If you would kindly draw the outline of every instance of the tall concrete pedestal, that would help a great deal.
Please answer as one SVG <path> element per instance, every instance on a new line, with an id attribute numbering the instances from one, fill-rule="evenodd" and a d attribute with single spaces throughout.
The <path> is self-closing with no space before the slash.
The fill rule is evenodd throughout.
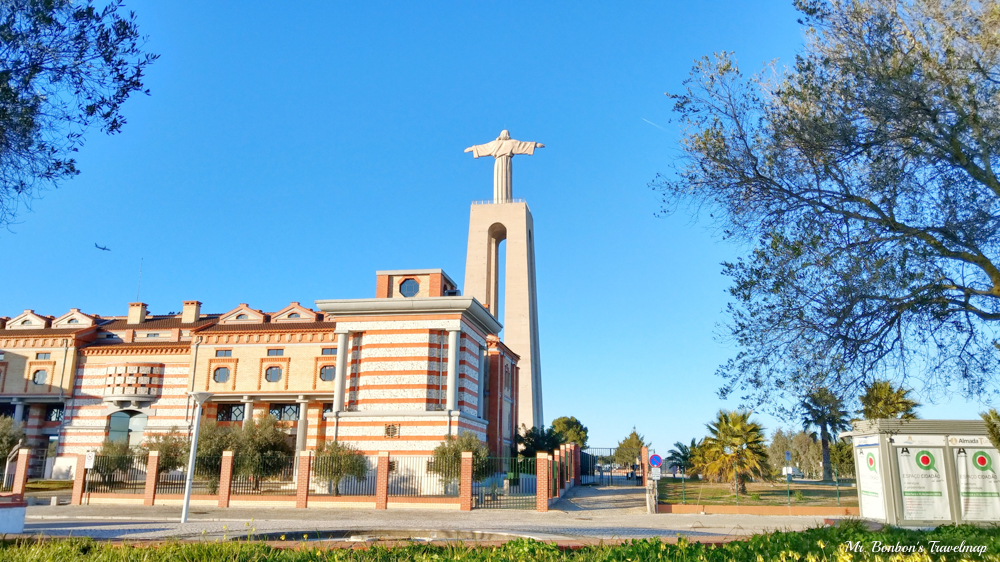
<path id="1" fill-rule="evenodd" d="M 504 285 L 504 343 L 520 356 L 519 372 L 517 423 L 541 428 L 543 420 L 540 349 L 539 348 L 532 216 L 525 202 L 505 202 L 500 203 L 472 204 L 471 211 L 464 291 L 466 296 L 474 297 L 486 306 L 493 315 L 497 315 L 499 303 L 499 284 L 498 251 L 500 242 L 506 240 L 505 280 Z"/>

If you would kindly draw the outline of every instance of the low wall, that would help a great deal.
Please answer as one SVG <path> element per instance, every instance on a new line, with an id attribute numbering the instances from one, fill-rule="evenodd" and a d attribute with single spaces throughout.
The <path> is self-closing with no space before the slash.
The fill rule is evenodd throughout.
<path id="1" fill-rule="evenodd" d="M 0 503 L 0 535 L 11 534 L 18 534 L 23 533 L 26 513 L 26 503 L 22 501 L 5 501 Z"/>
<path id="2" fill-rule="evenodd" d="M 811 516 L 859 516 L 859 507 L 813 506 L 747 506 L 723 505 L 674 504 L 658 503 L 658 513 L 693 514 L 732 514 L 755 515 L 788 515 Z"/>

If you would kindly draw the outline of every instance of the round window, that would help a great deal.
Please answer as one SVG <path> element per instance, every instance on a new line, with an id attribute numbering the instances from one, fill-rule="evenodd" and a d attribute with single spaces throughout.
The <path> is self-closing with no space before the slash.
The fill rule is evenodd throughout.
<path id="1" fill-rule="evenodd" d="M 268 367 L 265 372 L 265 378 L 267 382 L 277 382 L 281 380 L 282 372 L 281 367 Z"/>
<path id="2" fill-rule="evenodd" d="M 213 379 L 216 383 L 223 383 L 227 382 L 230 374 L 229 368 L 224 367 L 220 367 L 214 370 Z"/>
<path id="3" fill-rule="evenodd" d="M 319 376 L 322 381 L 330 381 L 334 380 L 335 376 L 335 366 L 325 366 L 321 368 Z"/>
<path id="4" fill-rule="evenodd" d="M 416 280 L 412 279 L 406 279 L 401 283 L 400 288 L 400 293 L 405 297 L 413 297 L 417 295 L 419 291 L 419 284 Z"/>
<path id="5" fill-rule="evenodd" d="M 44 384 L 47 377 L 47 370 L 38 370 L 33 373 L 32 382 L 37 385 Z"/>

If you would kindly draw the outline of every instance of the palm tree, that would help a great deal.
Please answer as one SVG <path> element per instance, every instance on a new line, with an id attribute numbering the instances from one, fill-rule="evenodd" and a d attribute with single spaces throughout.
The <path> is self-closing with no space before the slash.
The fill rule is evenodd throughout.
<path id="1" fill-rule="evenodd" d="M 832 470 L 829 445 L 832 434 L 850 427 L 847 415 L 843 408 L 842 400 L 826 388 L 819 388 L 806 396 L 801 405 L 805 411 L 802 417 L 803 428 L 806 432 L 813 426 L 819 428 L 823 459 L 823 480 L 832 480 Z"/>
<path id="2" fill-rule="evenodd" d="M 715 421 L 706 425 L 710 435 L 698 446 L 699 456 L 697 469 L 704 475 L 717 481 L 731 482 L 734 493 L 746 493 L 746 481 L 755 477 L 762 478 L 769 472 L 763 427 L 758 423 L 749 419 L 751 411 L 732 411 L 720 410 Z"/>
<path id="3" fill-rule="evenodd" d="M 698 445 L 696 440 L 692 438 L 690 445 L 686 445 L 681 442 L 676 442 L 673 449 L 670 449 L 666 458 L 668 468 L 676 467 L 680 469 L 682 473 L 687 473 L 694 465 L 693 461 L 694 455 L 694 451 Z"/>
<path id="4" fill-rule="evenodd" d="M 875 381 L 865 388 L 865 393 L 859 398 L 863 408 L 855 413 L 863 415 L 865 420 L 882 419 L 918 419 L 914 409 L 921 405 L 914 400 L 908 398 L 909 390 L 902 387 L 894 388 L 891 382 L 885 380 Z"/>

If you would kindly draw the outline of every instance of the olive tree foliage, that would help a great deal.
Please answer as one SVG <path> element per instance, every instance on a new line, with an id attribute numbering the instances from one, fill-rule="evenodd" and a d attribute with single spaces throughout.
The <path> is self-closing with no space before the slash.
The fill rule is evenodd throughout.
<path id="1" fill-rule="evenodd" d="M 114 0 L 100 9 L 89 1 L 51 0 L 6 0 L 0 3 L 0 227 L 14 221 L 20 205 L 29 203 L 41 190 L 79 173 L 73 155 L 83 143 L 85 131 L 95 126 L 105 133 L 116 134 L 126 122 L 120 108 L 133 92 L 148 92 L 143 85 L 145 69 L 159 57 L 144 51 L 134 13 L 120 14 L 124 1 Z"/>
<path id="2" fill-rule="evenodd" d="M 336 441 L 325 441 L 319 445 L 316 451 L 316 457 L 314 461 L 314 473 L 317 479 L 327 481 L 331 483 L 334 495 L 340 495 L 339 484 L 344 478 L 349 477 L 359 480 L 364 478 L 368 469 L 367 461 L 363 453 L 349 444 Z"/>
<path id="3" fill-rule="evenodd" d="M 150 451 L 158 451 L 158 473 L 160 474 L 172 471 L 186 466 L 190 449 L 190 441 L 187 435 L 181 432 L 174 425 L 169 433 L 154 433 L 148 436 L 139 447 L 137 453 L 146 460 Z"/>
<path id="4" fill-rule="evenodd" d="M 23 443 L 24 433 L 20 423 L 16 421 L 11 417 L 5 416 L 0 416 L 0 459 L 5 459 L 14 447 L 18 446 L 19 442 Z"/>
<path id="5" fill-rule="evenodd" d="M 731 53 L 698 61 L 682 93 L 671 96 L 684 131 L 681 157 L 673 172 L 653 180 L 668 213 L 683 205 L 710 212 L 722 236 L 744 244 L 749 255 L 723 266 L 731 281 L 728 332 L 741 351 L 718 370 L 725 381 L 719 394 L 741 393 L 745 405 L 793 403 L 817 388 L 826 387 L 839 396 L 857 396 L 872 380 L 918 377 L 928 390 L 950 387 L 972 398 L 993 392 L 994 374 L 1000 366 L 997 333 L 1000 310 L 1000 176 L 1000 3 L 967 0 L 795 0 L 807 37 L 802 51 L 785 71 L 768 68 L 756 75 L 744 75 Z"/>
<path id="6" fill-rule="evenodd" d="M 473 480 L 480 480 L 490 475 L 492 471 L 488 459 L 489 451 L 486 445 L 472 432 L 464 431 L 458 436 L 452 436 L 433 449 L 433 460 L 427 470 L 436 474 L 446 483 L 459 480 L 461 473 L 461 460 L 463 452 L 473 452 Z"/>

